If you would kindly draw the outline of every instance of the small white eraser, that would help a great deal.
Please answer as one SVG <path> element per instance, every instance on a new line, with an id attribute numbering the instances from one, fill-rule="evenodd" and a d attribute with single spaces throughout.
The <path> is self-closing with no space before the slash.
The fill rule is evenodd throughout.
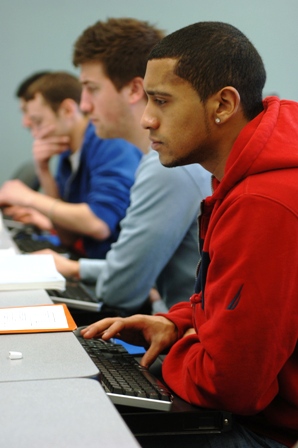
<path id="1" fill-rule="evenodd" d="M 20 359 L 24 358 L 23 357 L 22 353 L 17 351 L 9 351 L 9 358 L 13 360 Z"/>

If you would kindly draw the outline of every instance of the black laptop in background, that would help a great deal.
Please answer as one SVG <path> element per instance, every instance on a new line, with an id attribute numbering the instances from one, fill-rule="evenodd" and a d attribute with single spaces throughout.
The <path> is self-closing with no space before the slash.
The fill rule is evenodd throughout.
<path id="1" fill-rule="evenodd" d="M 55 304 L 56 303 L 64 303 L 71 308 L 73 308 L 84 311 L 97 312 L 101 311 L 103 304 L 96 299 L 95 289 L 95 285 L 88 285 L 76 279 L 66 278 L 66 287 L 64 291 L 52 289 L 47 290 L 47 292 Z"/>
<path id="2" fill-rule="evenodd" d="M 62 303 L 66 304 L 71 314 L 77 325 L 77 326 L 88 325 L 107 317 L 126 317 L 126 315 L 123 311 L 113 307 L 111 307 L 103 303 L 100 299 L 96 298 L 95 289 L 95 285 L 87 284 L 75 279 L 66 278 L 66 288 L 64 291 L 51 289 L 46 291 L 54 303 Z"/>
<path id="3" fill-rule="evenodd" d="M 79 255 L 62 245 L 58 237 L 47 232 L 42 231 L 31 225 L 25 225 L 16 221 L 8 219 L 4 219 L 4 223 L 20 253 L 30 253 L 46 249 L 50 249 L 70 259 L 76 260 L 79 259 Z M 55 302 L 60 303 L 64 302 L 79 309 L 82 309 L 90 311 L 98 311 L 100 307 L 95 297 L 94 287 L 89 287 L 83 283 L 74 279 L 66 279 L 66 288 L 64 291 L 56 290 L 46 290 L 51 297 L 56 297 Z M 75 305 L 79 302 L 77 306 Z"/>
<path id="4" fill-rule="evenodd" d="M 34 226 L 21 223 L 10 219 L 6 217 L 3 221 L 20 253 L 30 253 L 45 249 L 50 249 L 72 260 L 78 260 L 80 256 L 76 253 L 61 245 L 58 237 L 47 232 L 42 231 Z M 54 303 L 66 303 L 72 309 L 96 313 L 100 312 L 103 305 L 96 299 L 95 290 L 95 285 L 88 285 L 75 279 L 70 278 L 66 278 L 66 287 L 64 291 L 51 289 L 47 291 Z M 96 320 L 95 315 L 93 320 Z"/>
<path id="5" fill-rule="evenodd" d="M 5 223 L 6 224 L 12 238 L 17 247 L 21 253 L 31 253 L 37 251 L 46 249 L 50 249 L 67 257 L 68 258 L 76 260 L 79 258 L 79 254 L 78 254 L 66 247 L 61 244 L 58 236 L 45 231 L 42 231 L 34 226 L 30 225 L 22 225 L 24 226 L 17 225 L 12 227 L 13 220 L 12 222 Z"/>

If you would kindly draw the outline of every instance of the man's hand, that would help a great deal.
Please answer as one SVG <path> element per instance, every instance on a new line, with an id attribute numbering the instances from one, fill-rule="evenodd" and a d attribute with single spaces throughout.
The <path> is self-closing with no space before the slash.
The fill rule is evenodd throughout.
<path id="1" fill-rule="evenodd" d="M 21 222 L 25 224 L 30 224 L 34 225 L 40 229 L 48 231 L 52 230 L 53 228 L 52 222 L 44 215 L 37 211 L 31 208 L 15 205 L 13 206 L 9 206 L 4 208 L 4 214 L 11 217 L 13 220 Z"/>
<path id="2" fill-rule="evenodd" d="M 53 256 L 56 267 L 57 270 L 65 277 L 74 277 L 78 279 L 79 279 L 79 262 L 74 260 L 70 260 L 67 258 L 50 249 L 45 249 L 43 250 L 34 252 L 32 253 L 37 255 L 42 254 L 50 254 Z"/>
<path id="3" fill-rule="evenodd" d="M 51 158 L 55 155 L 60 154 L 69 148 L 70 138 L 66 136 L 53 135 L 53 126 L 46 126 L 36 131 L 33 135 L 34 139 L 33 146 L 33 156 L 36 166 L 41 170 L 48 169 L 48 165 Z"/>
<path id="4" fill-rule="evenodd" d="M 30 203 L 30 199 L 36 192 L 24 184 L 24 183 L 17 179 L 13 179 L 15 180 L 10 180 L 5 182 L 2 186 L 0 190 L 0 206 L 11 205 L 21 205 L 27 207 Z"/>
<path id="5" fill-rule="evenodd" d="M 190 328 L 184 333 L 183 337 L 186 337 L 193 334 L 196 334 L 196 332 L 194 328 Z"/>
<path id="6" fill-rule="evenodd" d="M 105 340 L 107 340 L 113 337 L 117 337 L 131 344 L 142 346 L 148 348 L 142 359 L 141 364 L 145 367 L 149 367 L 154 361 L 160 353 L 169 348 L 177 341 L 177 329 L 174 323 L 162 316 L 136 315 L 126 318 L 109 318 L 101 320 L 93 324 L 82 330 L 82 334 L 84 338 L 100 337 Z"/>

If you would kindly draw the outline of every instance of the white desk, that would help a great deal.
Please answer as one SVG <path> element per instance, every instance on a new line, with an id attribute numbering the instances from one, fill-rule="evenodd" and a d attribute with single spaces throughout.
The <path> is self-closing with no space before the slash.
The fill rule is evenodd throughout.
<path id="1" fill-rule="evenodd" d="M 8 230 L 7 230 L 2 222 L 2 218 L 0 215 L 0 249 L 3 249 L 14 248 L 17 253 L 17 246 L 16 246 L 11 237 Z"/>
<path id="2" fill-rule="evenodd" d="M 20 290 L 16 291 L 0 291 L 0 307 L 19 306 L 28 306 L 48 304 L 52 304 L 52 301 L 48 295 L 45 290 L 25 290 L 21 291 Z"/>
<path id="3" fill-rule="evenodd" d="M 6 382 L 35 380 L 96 377 L 98 374 L 98 370 L 72 332 L 57 332 L 52 333 L 36 333 L 14 334 L 4 334 L 0 335 L 1 340 L 0 347 L 0 382 Z M 17 351 L 22 353 L 23 358 L 18 360 L 12 360 L 8 358 L 9 351 Z"/>
<path id="4" fill-rule="evenodd" d="M 98 370 L 72 332 L 13 334 L 0 335 L 0 447 L 11 448 L 66 448 L 70 447 L 75 448 L 102 446 L 109 448 L 121 447 L 126 448 L 137 448 L 139 445 L 99 383 L 90 377 L 96 377 Z M 44 290 L 0 291 L 0 307 L 49 304 L 53 302 Z M 0 231 L 0 249 L 6 249 L 14 245 L 6 229 Z M 21 351 L 24 358 L 17 360 L 10 360 L 8 356 L 9 351 Z"/>
<path id="5" fill-rule="evenodd" d="M 1 429 L 0 446 L 7 448 L 66 448 L 99 447 L 114 448 L 118 447 L 129 448 L 137 448 L 139 445 L 97 381 L 89 379 L 69 379 L 67 380 L 52 380 L 5 383 L 0 383 L 0 425 Z"/>

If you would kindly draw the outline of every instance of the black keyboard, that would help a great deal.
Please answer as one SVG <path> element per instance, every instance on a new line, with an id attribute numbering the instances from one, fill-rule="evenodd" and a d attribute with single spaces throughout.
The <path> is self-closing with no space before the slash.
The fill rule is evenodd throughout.
<path id="1" fill-rule="evenodd" d="M 67 250 L 61 246 L 57 246 L 53 244 L 48 241 L 42 240 L 36 240 L 29 238 L 14 238 L 14 240 L 20 251 L 24 253 L 32 253 L 32 252 L 41 250 L 46 249 L 51 249 L 56 252 L 64 254 L 67 254 Z"/>
<path id="2" fill-rule="evenodd" d="M 89 288 L 79 281 L 74 279 L 66 278 L 66 285 L 65 290 L 61 291 L 62 290 L 55 290 L 51 289 L 47 290 L 48 294 L 51 296 L 76 300 L 87 302 L 92 302 L 99 303 L 95 296 L 95 292 L 91 292 L 91 288 Z"/>
<path id="3" fill-rule="evenodd" d="M 133 355 L 129 354 L 124 346 L 109 341 L 107 342 L 100 339 L 85 339 L 81 336 L 77 334 L 77 338 L 100 371 L 99 379 L 104 389 L 114 404 L 128 406 L 164 411 L 169 411 L 171 408 L 173 397 L 171 393 L 162 382 L 161 382 L 150 372 L 139 364 Z"/>
<path id="4" fill-rule="evenodd" d="M 21 252 L 25 253 L 29 253 L 40 250 L 47 249 L 51 249 L 59 253 L 67 254 L 68 250 L 60 244 L 59 244 L 58 240 L 54 242 L 51 241 L 51 238 L 56 238 L 54 236 L 48 235 L 31 225 L 27 225 L 18 230 L 16 229 L 11 232 L 11 235 L 15 243 Z"/>
<path id="5" fill-rule="evenodd" d="M 51 249 L 56 252 L 62 254 L 68 258 L 75 260 L 79 260 L 79 254 L 60 244 L 58 237 L 48 234 L 37 229 L 33 226 L 28 225 L 21 229 L 15 229 L 11 231 L 11 236 L 14 241 L 20 252 L 25 253 L 30 253 L 41 250 L 47 249 Z"/>

